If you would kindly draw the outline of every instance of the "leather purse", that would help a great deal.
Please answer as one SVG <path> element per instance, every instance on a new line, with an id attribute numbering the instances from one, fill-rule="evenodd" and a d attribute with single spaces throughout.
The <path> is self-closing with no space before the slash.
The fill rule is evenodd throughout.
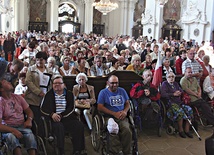
<path id="1" fill-rule="evenodd" d="M 90 109 L 90 107 L 91 107 L 89 102 L 83 102 L 79 100 L 75 100 L 75 107 L 77 108 L 86 109 Z"/>

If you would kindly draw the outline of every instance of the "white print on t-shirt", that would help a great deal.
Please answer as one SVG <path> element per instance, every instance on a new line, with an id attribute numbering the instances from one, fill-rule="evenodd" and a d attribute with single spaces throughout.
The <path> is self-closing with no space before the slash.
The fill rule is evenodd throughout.
<path id="1" fill-rule="evenodd" d="M 110 105 L 113 106 L 122 106 L 123 104 L 123 100 L 121 95 L 116 95 L 118 96 L 112 96 L 108 99 L 110 99 Z"/>

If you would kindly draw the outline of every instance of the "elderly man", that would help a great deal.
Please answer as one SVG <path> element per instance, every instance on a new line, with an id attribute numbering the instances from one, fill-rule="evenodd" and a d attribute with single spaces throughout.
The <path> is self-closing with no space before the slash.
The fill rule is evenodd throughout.
<path id="1" fill-rule="evenodd" d="M 201 94 L 202 94 L 200 85 L 195 77 L 193 77 L 192 72 L 192 68 L 190 67 L 188 67 L 185 69 L 185 73 L 184 77 L 181 78 L 180 83 L 181 86 L 184 91 L 190 96 L 191 100 L 191 105 L 192 105 L 198 108 L 201 108 L 202 112 L 204 116 L 208 121 L 211 125 L 214 125 L 214 116 L 212 112 L 210 107 L 206 101 L 202 99 Z"/>
<path id="2" fill-rule="evenodd" d="M 131 155 L 131 154 L 132 132 L 129 126 L 129 122 L 127 117 L 126 117 L 130 107 L 129 102 L 129 98 L 126 92 L 123 88 L 119 87 L 118 88 L 119 81 L 117 76 L 113 75 L 108 78 L 108 79 L 107 83 L 108 87 L 100 91 L 98 98 L 97 105 L 98 103 L 98 110 L 104 113 L 105 120 L 108 121 L 111 117 L 118 124 L 119 128 L 119 133 L 116 135 L 110 135 L 109 139 L 110 143 L 110 149 L 109 151 L 113 154 L 117 154 L 123 152 L 123 154 L 127 155 Z"/>
<path id="3" fill-rule="evenodd" d="M 203 70 L 202 67 L 198 61 L 194 59 L 195 57 L 195 50 L 196 49 L 192 48 L 187 52 L 187 58 L 182 64 L 182 74 L 185 74 L 185 71 L 187 67 L 191 67 L 192 68 L 192 72 L 191 76 L 193 77 L 197 77 L 195 78 L 200 79 L 202 75 Z"/>
<path id="4" fill-rule="evenodd" d="M 57 138 L 57 142 L 60 154 L 61 155 L 65 154 L 64 153 L 64 142 L 65 132 L 68 132 L 72 135 L 73 153 L 75 155 L 86 155 L 85 147 L 84 132 L 84 127 L 83 125 L 77 118 L 74 111 L 74 97 L 72 92 L 65 89 L 65 85 L 61 76 L 56 76 L 53 80 L 53 89 L 47 92 L 41 104 L 41 111 L 43 114 L 47 119 L 51 119 L 51 123 L 53 128 L 53 131 Z"/>
<path id="5" fill-rule="evenodd" d="M 151 82 L 152 76 L 152 72 L 149 70 L 145 70 L 142 75 L 143 81 L 141 82 L 136 83 L 132 88 L 130 92 L 130 97 L 137 99 L 137 100 L 142 108 L 139 110 L 143 110 L 148 106 L 152 106 L 154 112 L 158 113 L 160 109 L 160 108 L 156 101 L 160 99 L 160 94 L 153 84 Z"/>
<path id="6" fill-rule="evenodd" d="M 32 125 L 33 113 L 29 107 L 29 106 L 25 100 L 20 96 L 12 93 L 14 88 L 13 87 L 10 82 L 9 82 L 5 80 L 1 80 L 0 83 L 0 132 L 2 132 L 2 137 L 5 138 L 10 150 L 12 150 L 14 155 L 20 155 L 22 154 L 21 147 L 19 140 L 23 139 L 24 142 L 29 155 L 34 155 L 36 154 L 37 144 L 34 136 L 31 130 Z M 24 117 L 24 112 L 25 113 L 27 117 L 26 121 Z"/>
<path id="7" fill-rule="evenodd" d="M 103 62 L 103 58 L 101 56 L 97 55 L 94 57 L 94 62 L 95 64 L 91 66 L 90 73 L 91 71 L 91 76 L 103 76 L 109 73 L 110 72 L 108 67 L 104 64 L 101 62 Z"/>

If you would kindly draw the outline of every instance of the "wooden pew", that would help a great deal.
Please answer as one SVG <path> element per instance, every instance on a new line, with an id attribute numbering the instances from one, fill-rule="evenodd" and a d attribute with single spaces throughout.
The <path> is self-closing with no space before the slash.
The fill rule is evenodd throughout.
<path id="1" fill-rule="evenodd" d="M 106 81 L 107 81 L 109 76 L 111 75 L 115 75 L 118 76 L 119 80 L 119 86 L 125 89 L 129 95 L 130 88 L 131 90 L 132 85 L 142 80 L 141 76 L 137 75 L 135 72 L 131 71 L 115 71 L 110 73 L 106 76 L 98 77 L 91 77 L 93 76 L 88 77 L 88 81 L 87 84 L 92 85 L 93 85 L 95 90 L 95 95 L 97 99 L 100 90 L 106 87 Z M 63 78 L 65 83 L 68 90 L 72 90 L 73 89 L 73 85 L 77 84 L 76 83 L 75 78 L 76 80 L 76 76 L 64 76 Z"/>

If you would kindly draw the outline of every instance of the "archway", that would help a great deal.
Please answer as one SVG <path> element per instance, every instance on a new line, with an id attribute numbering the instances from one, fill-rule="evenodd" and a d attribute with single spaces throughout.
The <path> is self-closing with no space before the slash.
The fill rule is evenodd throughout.
<path id="1" fill-rule="evenodd" d="M 79 33 L 80 31 L 80 23 L 78 23 L 78 19 L 75 7 L 72 4 L 68 3 L 63 3 L 59 5 L 58 11 L 59 15 L 58 19 L 59 23 L 59 32 L 71 33 L 72 32 Z"/>

